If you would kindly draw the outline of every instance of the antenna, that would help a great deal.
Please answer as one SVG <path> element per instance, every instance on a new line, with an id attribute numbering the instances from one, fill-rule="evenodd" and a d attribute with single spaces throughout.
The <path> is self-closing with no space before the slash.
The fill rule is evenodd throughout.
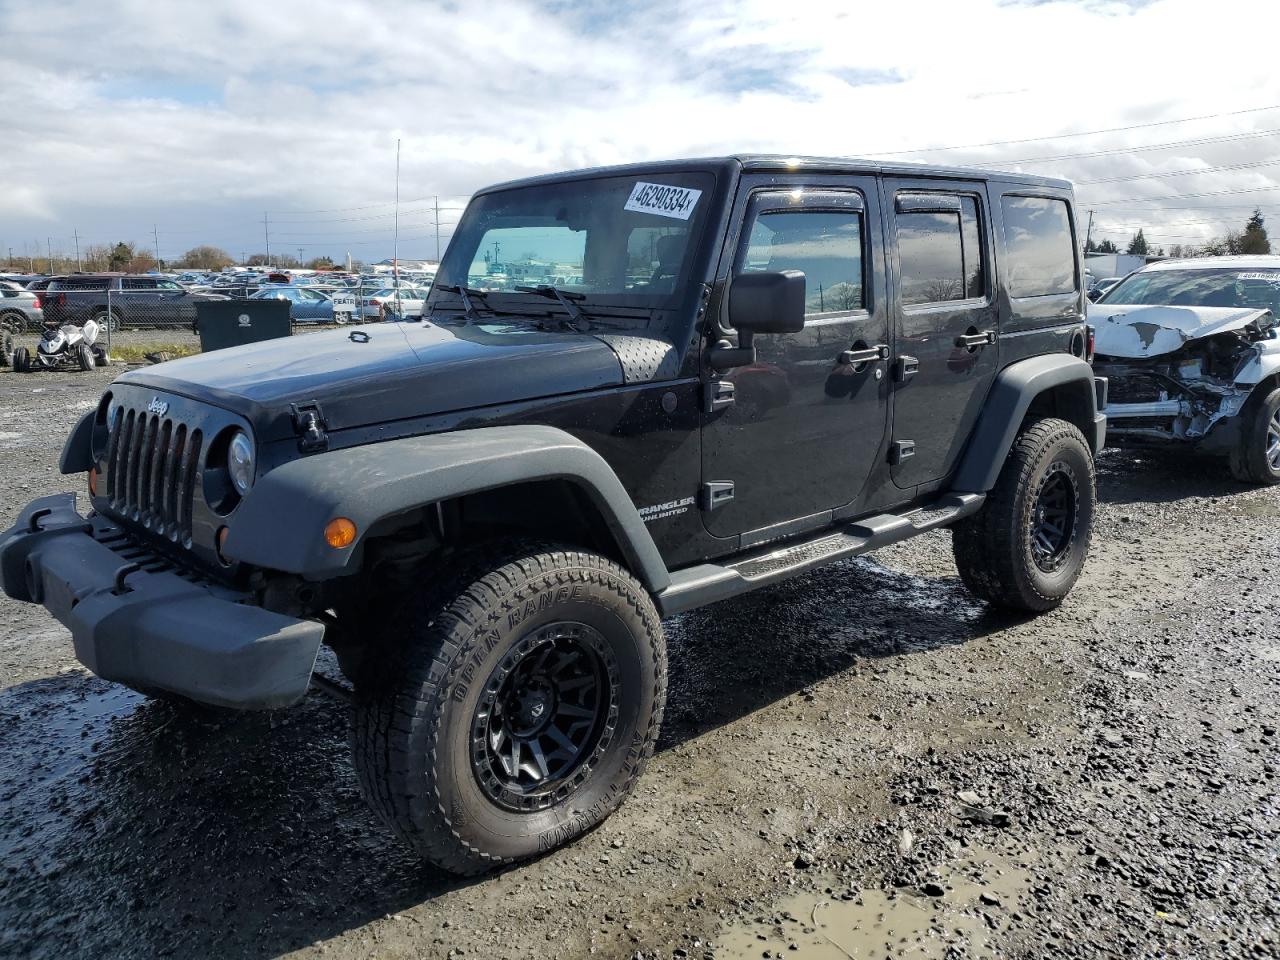
<path id="1" fill-rule="evenodd" d="M 401 314 L 399 273 L 398 240 L 399 216 L 399 186 L 400 164 L 400 152 L 401 142 L 398 137 L 396 145 L 395 186 L 395 209 L 393 247 L 394 298 L 396 305 L 396 314 L 398 318 Z"/>

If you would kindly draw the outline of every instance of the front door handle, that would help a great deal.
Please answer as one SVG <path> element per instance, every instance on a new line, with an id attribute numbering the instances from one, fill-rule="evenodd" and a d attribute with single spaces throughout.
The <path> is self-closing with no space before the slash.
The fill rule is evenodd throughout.
<path id="1" fill-rule="evenodd" d="M 973 349 L 995 343 L 995 330 L 990 330 L 985 332 L 969 333 L 958 336 L 955 341 L 955 346 L 967 349 Z"/>
<path id="2" fill-rule="evenodd" d="M 887 359 L 889 355 L 889 346 L 882 344 L 860 349 L 854 349 L 843 351 L 839 356 L 838 360 L 841 364 L 856 365 Z"/>

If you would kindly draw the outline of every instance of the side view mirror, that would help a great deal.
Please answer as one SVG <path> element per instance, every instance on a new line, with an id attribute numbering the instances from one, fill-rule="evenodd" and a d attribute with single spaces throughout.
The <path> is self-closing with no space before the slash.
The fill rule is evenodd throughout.
<path id="1" fill-rule="evenodd" d="M 733 279 L 729 297 L 729 321 L 731 326 L 740 332 L 757 333 L 782 333 L 799 332 L 804 328 L 806 284 L 805 274 L 797 269 L 775 272 L 744 273 Z"/>
<path id="2" fill-rule="evenodd" d="M 710 364 L 718 371 L 755 363 L 756 355 L 753 340 L 756 333 L 791 333 L 800 331 L 804 328 L 806 284 L 805 274 L 797 269 L 784 271 L 743 273 L 734 278 L 729 292 L 728 315 L 729 323 L 738 333 L 738 347 L 733 347 L 723 341 L 711 349 Z"/>

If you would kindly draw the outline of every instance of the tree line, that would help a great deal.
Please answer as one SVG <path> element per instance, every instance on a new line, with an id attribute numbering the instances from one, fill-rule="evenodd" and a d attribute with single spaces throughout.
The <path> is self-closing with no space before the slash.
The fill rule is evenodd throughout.
<path id="1" fill-rule="evenodd" d="M 1164 247 L 1158 247 L 1148 242 L 1141 227 L 1131 238 L 1124 253 L 1136 255 L 1178 258 L 1188 258 L 1233 255 L 1266 255 L 1272 252 L 1270 241 L 1267 234 L 1264 217 L 1260 209 L 1256 208 L 1240 231 L 1228 230 L 1223 236 L 1212 238 L 1199 245 L 1178 243 L 1170 246 L 1167 253 Z M 1085 254 L 1117 254 L 1122 251 L 1114 242 L 1105 239 L 1099 243 L 1088 240 L 1085 247 Z"/>
<path id="2" fill-rule="evenodd" d="M 217 271 L 235 265 L 237 261 L 226 251 L 213 245 L 197 245 L 175 260 L 157 260 L 145 244 L 122 241 L 113 244 L 94 244 L 86 247 L 79 258 L 60 252 L 51 255 L 9 257 L 8 271 L 23 270 L 47 275 L 75 272 L 104 272 L 144 273 L 154 270 L 194 270 Z M 338 265 L 332 258 L 325 256 L 316 257 L 304 262 L 292 256 L 260 253 L 247 257 L 246 266 L 269 266 L 285 269 L 333 269 Z"/>

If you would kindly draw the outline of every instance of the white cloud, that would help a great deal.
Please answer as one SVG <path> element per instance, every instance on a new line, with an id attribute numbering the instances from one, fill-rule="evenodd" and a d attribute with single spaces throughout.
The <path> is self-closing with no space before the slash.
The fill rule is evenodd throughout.
<path id="1" fill-rule="evenodd" d="M 69 247 L 72 228 L 91 241 L 147 237 L 157 224 L 166 256 L 206 239 L 238 252 L 261 248 L 263 210 L 271 210 L 273 247 L 376 258 L 390 252 L 390 206 L 326 213 L 307 212 L 385 204 L 391 197 L 395 138 L 403 139 L 402 197 L 453 196 L 497 180 L 575 166 L 736 151 L 855 155 L 932 145 L 980 143 L 1209 114 L 1280 103 L 1280 81 L 1265 50 L 1280 15 L 1254 0 L 1218 0 L 1209 15 L 1200 0 L 1160 0 L 1146 4 L 913 0 L 889 4 L 707 0 L 695 9 L 671 1 L 634 8 L 609 1 L 430 4 L 412 0 L 253 4 L 245 0 L 175 6 L 138 2 L 0 0 L 0 89 L 6 120 L 0 164 L 0 245 Z M 1143 204 L 1130 199 L 1280 186 L 1280 166 L 1080 186 L 1081 206 L 1095 208 L 1095 233 L 1119 239 L 1140 225 L 1167 244 L 1220 232 L 1255 204 L 1274 210 L 1280 190 Z M 1279 110 L 1072 139 L 913 156 L 957 163 L 986 163 L 1280 128 Z M 1280 157 L 1280 136 L 1271 136 L 1035 164 L 1025 169 L 1089 180 Z M 434 251 L 428 206 L 417 202 L 402 214 L 408 254 Z"/>

